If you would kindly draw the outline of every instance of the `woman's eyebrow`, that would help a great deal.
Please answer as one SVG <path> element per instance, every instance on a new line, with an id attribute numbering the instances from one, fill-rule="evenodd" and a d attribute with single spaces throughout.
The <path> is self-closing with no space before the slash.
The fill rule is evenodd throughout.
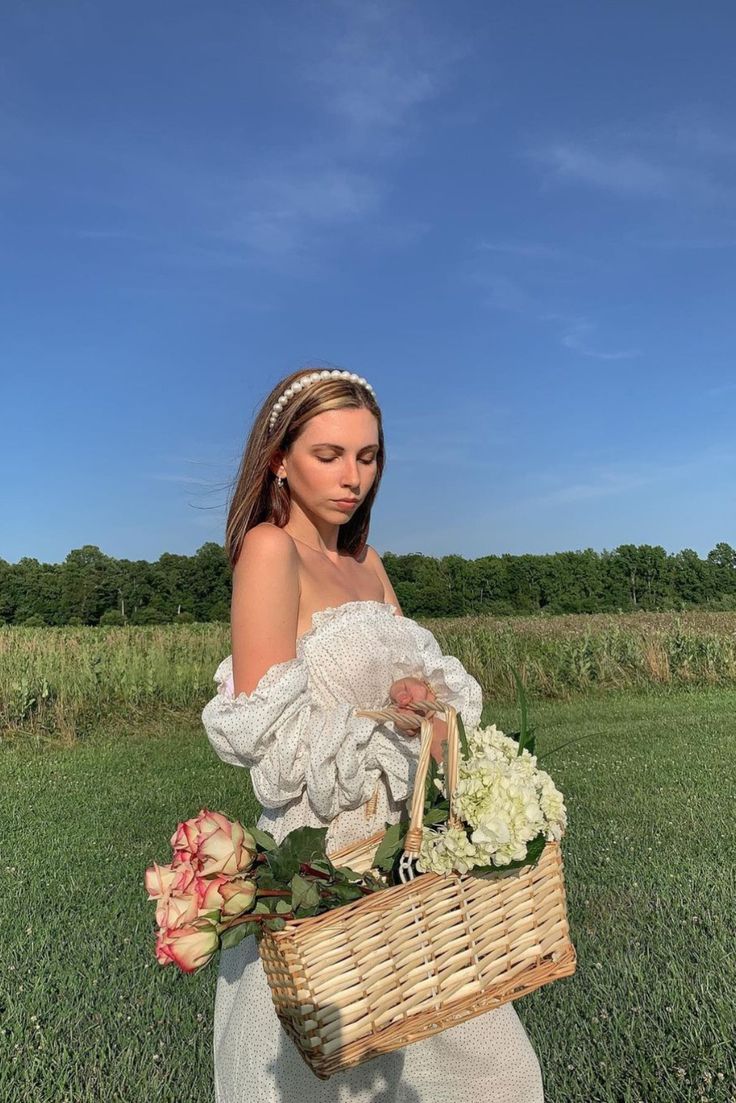
<path id="1" fill-rule="evenodd" d="M 311 446 L 314 448 L 325 447 L 333 448 L 341 452 L 345 450 L 343 446 L 328 442 L 322 442 Z M 379 445 L 376 443 L 363 446 L 358 451 L 363 451 L 369 448 L 373 448 L 378 449 Z"/>

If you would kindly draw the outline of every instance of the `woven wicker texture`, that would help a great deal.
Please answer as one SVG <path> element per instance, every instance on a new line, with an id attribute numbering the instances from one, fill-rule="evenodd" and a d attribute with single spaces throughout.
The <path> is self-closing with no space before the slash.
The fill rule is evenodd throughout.
<path id="1" fill-rule="evenodd" d="M 405 884 L 394 886 L 317 916 L 289 921 L 281 932 L 264 931 L 258 949 L 279 1019 L 309 1066 L 321 1078 L 429 1036 L 575 972 L 577 956 L 569 939 L 561 848 L 558 842 L 547 842 L 537 864 L 486 876 L 424 873 Z M 336 862 L 362 872 L 369 868 L 383 832 L 330 854 Z M 431 723 L 422 721 L 423 754 L 418 765 L 412 809 L 412 827 L 423 802 L 416 797 L 424 788 Z M 457 740 L 454 710 L 448 709 L 448 740 Z"/>

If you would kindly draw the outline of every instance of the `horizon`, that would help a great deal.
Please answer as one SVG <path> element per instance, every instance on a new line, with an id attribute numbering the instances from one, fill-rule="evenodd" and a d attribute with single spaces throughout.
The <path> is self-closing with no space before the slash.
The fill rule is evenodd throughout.
<path id="1" fill-rule="evenodd" d="M 511 553 L 507 552 L 487 552 L 474 556 L 465 556 L 458 552 L 448 552 L 441 556 L 415 550 L 397 552 L 390 548 L 384 550 L 380 555 L 409 556 L 419 556 L 438 559 L 456 556 L 470 562 L 481 558 L 523 557 L 547 557 L 559 555 L 580 554 L 591 552 L 599 557 L 615 554 L 622 548 L 635 547 L 639 549 L 647 547 L 664 550 L 668 558 L 675 557 L 683 552 L 696 550 L 690 547 L 683 547 L 671 552 L 659 545 L 621 543 L 609 548 L 597 548 L 559 549 L 552 551 Z M 0 560 L 17 567 L 23 559 L 35 560 L 42 566 L 63 566 L 70 553 L 92 547 L 108 558 L 136 562 L 131 557 L 111 555 L 98 545 L 86 544 L 68 550 L 63 559 L 54 561 L 40 560 L 33 556 L 22 556 L 19 560 L 9 561 L 0 556 Z M 206 541 L 191 553 L 180 553 L 164 550 L 154 559 L 138 559 L 142 562 L 156 563 L 165 555 L 183 555 L 189 557 L 196 555 L 207 543 L 214 543 L 221 547 L 225 546 L 217 541 Z M 728 541 L 717 541 L 705 556 L 695 552 L 703 562 L 707 562 L 708 554 L 722 547 L 732 548 Z"/>

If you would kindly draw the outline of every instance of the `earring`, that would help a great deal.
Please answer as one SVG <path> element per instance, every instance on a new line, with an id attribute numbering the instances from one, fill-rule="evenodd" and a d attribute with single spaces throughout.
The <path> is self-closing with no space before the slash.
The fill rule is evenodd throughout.
<path id="1" fill-rule="evenodd" d="M 283 485 L 283 479 L 280 475 L 277 480 L 277 485 L 280 489 Z"/>

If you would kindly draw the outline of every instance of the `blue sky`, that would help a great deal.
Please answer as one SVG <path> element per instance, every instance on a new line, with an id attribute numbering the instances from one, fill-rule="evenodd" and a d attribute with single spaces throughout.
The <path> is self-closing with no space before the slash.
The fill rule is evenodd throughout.
<path id="1" fill-rule="evenodd" d="M 227 485 L 235 474 L 253 414 L 277 378 L 313 361 L 355 370 L 372 382 L 384 414 L 388 461 L 369 536 L 378 551 L 475 556 L 649 543 L 706 553 L 720 539 L 735 543 L 736 421 L 736 81 L 733 58 L 736 11 L 730 2 L 567 3 L 401 2 L 138 3 L 6 1 L 0 47 L 0 188 L 2 432 L 0 436 L 0 557 L 57 562 L 87 542 L 116 557 L 155 559 L 164 552 L 191 554 L 207 540 L 223 541 Z"/>

